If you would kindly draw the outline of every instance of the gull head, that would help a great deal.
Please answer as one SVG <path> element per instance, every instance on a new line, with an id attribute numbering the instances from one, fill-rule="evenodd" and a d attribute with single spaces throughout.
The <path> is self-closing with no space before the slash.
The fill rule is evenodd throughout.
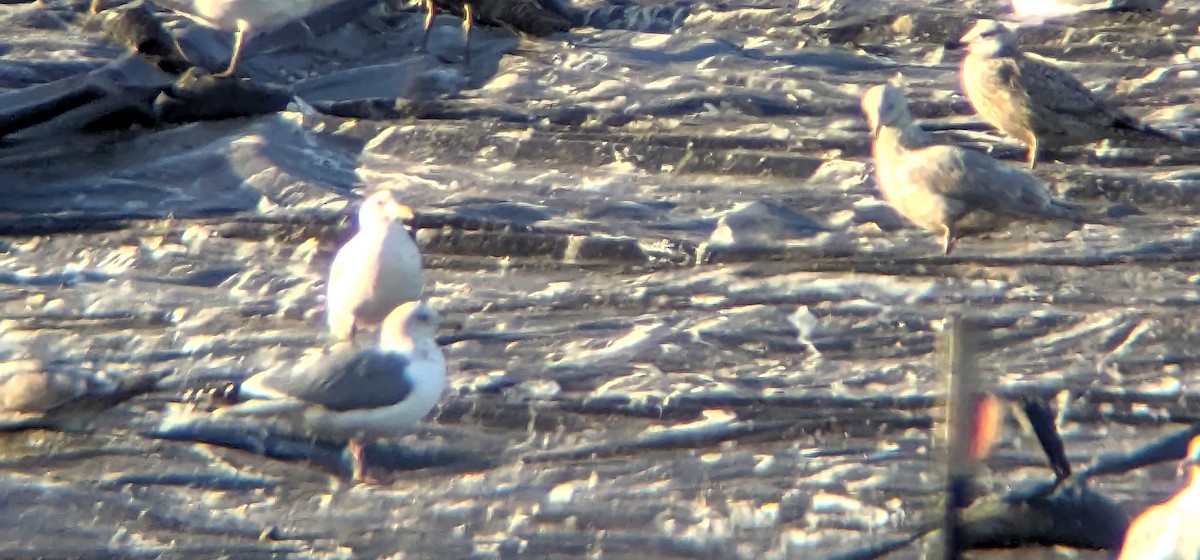
<path id="1" fill-rule="evenodd" d="M 407 351 L 412 349 L 417 344 L 428 341 L 433 342 L 440 320 L 440 315 L 425 301 L 414 301 L 404 303 L 393 310 L 383 321 L 380 333 L 380 345 L 382 349 Z"/>
<path id="2" fill-rule="evenodd" d="M 358 213 L 359 229 L 367 229 L 373 227 L 386 227 L 394 223 L 411 220 L 415 217 L 411 208 L 399 202 L 395 197 L 395 192 L 388 190 L 380 190 L 369 195 L 361 204 Z"/>
<path id="3" fill-rule="evenodd" d="M 901 90 L 892 85 L 878 85 L 870 88 L 864 93 L 861 104 L 863 112 L 866 116 L 873 135 L 878 136 L 879 131 L 882 127 L 889 126 L 904 128 L 910 124 L 912 119 L 905 96 Z"/>
<path id="4" fill-rule="evenodd" d="M 1015 36 L 1009 28 L 999 21 L 987 19 L 981 19 L 965 34 L 961 37 L 960 42 L 967 45 L 970 53 L 977 56 L 989 57 L 1013 56 L 1017 51 L 1017 41 Z"/>

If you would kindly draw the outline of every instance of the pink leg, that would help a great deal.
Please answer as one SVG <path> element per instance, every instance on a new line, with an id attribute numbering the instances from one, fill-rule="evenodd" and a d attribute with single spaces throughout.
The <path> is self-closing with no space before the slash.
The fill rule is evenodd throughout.
<path id="1" fill-rule="evenodd" d="M 348 444 L 348 449 L 352 456 L 353 461 L 352 468 L 352 481 L 356 483 L 362 481 L 365 469 L 364 456 L 364 451 L 362 446 L 358 439 L 351 439 Z"/>
<path id="2" fill-rule="evenodd" d="M 419 50 L 422 51 L 426 51 L 427 49 L 428 38 L 433 24 L 436 13 L 436 8 L 433 0 L 423 0 L 423 4 L 426 6 L 427 14 L 425 19 L 423 36 Z"/>
<path id="3" fill-rule="evenodd" d="M 470 3 L 464 3 L 464 12 L 463 29 L 465 37 L 464 41 L 465 45 L 464 63 L 470 66 L 471 44 L 471 32 L 473 25 L 473 9 Z"/>

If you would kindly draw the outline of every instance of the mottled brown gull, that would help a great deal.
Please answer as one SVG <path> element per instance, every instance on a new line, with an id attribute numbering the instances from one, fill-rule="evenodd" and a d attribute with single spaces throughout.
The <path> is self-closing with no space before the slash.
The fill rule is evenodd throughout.
<path id="1" fill-rule="evenodd" d="M 862 98 L 862 107 L 875 137 L 873 148 L 877 185 L 886 200 L 896 211 L 915 224 L 929 231 L 941 233 L 944 254 L 949 254 L 958 238 L 964 235 L 998 229 L 1014 219 L 1040 220 L 1057 219 L 1079 222 L 1088 220 L 1077 206 L 1054 198 L 1040 180 L 1019 169 L 1002 164 L 984 154 L 955 146 L 937 145 L 932 137 L 913 123 L 904 94 L 894 86 L 880 85 L 868 89 Z"/>
<path id="2" fill-rule="evenodd" d="M 1190 442 L 1187 457 L 1180 463 L 1179 474 L 1187 473 L 1188 481 L 1186 486 L 1166 502 L 1150 507 L 1132 522 L 1127 531 L 1118 560 L 1194 560 L 1200 558 L 1200 531 L 1195 530 L 1195 521 L 1200 518 L 1200 435 Z"/>
<path id="3" fill-rule="evenodd" d="M 422 288 L 421 256 L 403 221 L 413 219 L 413 211 L 396 200 L 394 192 L 383 189 L 370 195 L 363 201 L 358 213 L 359 231 L 338 252 L 332 263 L 327 284 L 326 297 L 327 324 L 334 339 L 352 339 L 359 327 L 379 324 L 393 309 L 403 303 L 420 299 Z"/>
<path id="4" fill-rule="evenodd" d="M 242 403 L 217 410 L 217 415 L 272 416 L 293 429 L 317 436 L 349 440 L 354 462 L 354 480 L 361 480 L 363 471 L 361 439 L 399 435 L 422 419 L 439 401 L 446 386 L 444 357 L 434 338 L 439 319 L 437 314 L 426 302 L 409 302 L 398 307 L 387 316 L 381 329 L 379 347 L 355 351 L 345 350 L 329 354 L 310 367 L 301 369 L 283 368 L 269 370 L 250 377 L 230 392 L 229 397 Z"/>
<path id="5" fill-rule="evenodd" d="M 39 360 L 6 360 L 0 363 L 0 420 L 11 421 L 38 416 L 85 395 L 112 392 L 116 385 L 102 374 L 77 370 L 51 367 Z"/>
<path id="6" fill-rule="evenodd" d="M 1021 20 L 1041 20 L 1071 15 L 1076 15 L 1092 12 L 1108 12 L 1131 11 L 1148 12 L 1160 9 L 1165 5 L 1167 0 L 1011 0 L 1010 2 L 1014 18 Z"/>
<path id="7" fill-rule="evenodd" d="M 465 48 L 464 62 L 470 63 L 471 31 L 477 21 L 491 25 L 504 26 L 526 33 L 541 37 L 547 36 L 559 31 L 565 31 L 571 29 L 571 23 L 560 14 L 549 11 L 536 0 L 420 0 L 427 11 L 420 49 L 426 50 L 431 29 L 438 7 L 463 16 L 462 28 L 464 36 Z"/>
<path id="8" fill-rule="evenodd" d="M 1169 134 L 1149 127 L 1100 99 L 1069 73 L 1061 68 L 1030 58 L 1022 52 L 1012 31 L 1001 22 L 983 19 L 978 22 L 959 40 L 970 48 L 961 65 L 961 81 L 965 93 L 981 119 L 1005 134 L 1015 138 L 1027 146 L 1029 168 L 1035 167 L 1040 150 L 1056 150 L 1062 147 L 1090 143 L 1106 138 L 1153 142 L 1158 145 L 1181 142 Z"/>

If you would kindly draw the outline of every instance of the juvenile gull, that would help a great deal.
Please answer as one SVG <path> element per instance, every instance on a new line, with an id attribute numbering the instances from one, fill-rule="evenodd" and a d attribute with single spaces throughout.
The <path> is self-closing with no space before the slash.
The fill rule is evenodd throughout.
<path id="1" fill-rule="evenodd" d="M 1161 9 L 1167 0 L 1010 0 L 1014 18 L 1025 20 L 1036 20 L 1069 15 L 1076 15 L 1091 12 L 1105 12 L 1136 11 L 1147 12 Z"/>
<path id="2" fill-rule="evenodd" d="M 471 31 L 476 20 L 489 25 L 510 27 L 522 32 L 541 37 L 548 36 L 556 32 L 569 30 L 572 24 L 562 15 L 547 10 L 536 0 L 421 0 L 427 11 L 420 50 L 426 50 L 429 36 L 438 7 L 462 15 L 465 50 L 464 62 L 470 64 L 470 45 Z"/>
<path id="3" fill-rule="evenodd" d="M 1200 435 L 1190 442 L 1187 457 L 1180 463 L 1180 471 L 1188 470 L 1188 485 L 1167 501 L 1151 507 L 1134 520 L 1128 529 L 1118 560 L 1194 560 L 1200 557 L 1200 531 L 1196 530 L 1195 523 L 1200 517 Z"/>
<path id="4" fill-rule="evenodd" d="M 349 440 L 354 462 L 354 480 L 361 480 L 363 471 L 361 439 L 392 436 L 417 423 L 437 404 L 446 386 L 444 357 L 434 338 L 439 319 L 435 311 L 425 302 L 408 302 L 393 310 L 382 323 L 379 348 L 334 352 L 304 370 L 274 369 L 254 375 L 233 389 L 229 397 L 242 403 L 216 411 L 221 415 L 274 416 L 293 427 L 321 437 Z"/>
<path id="5" fill-rule="evenodd" d="M 862 107 L 874 135 L 873 153 L 878 187 L 886 201 L 900 214 L 915 224 L 929 231 L 941 233 L 944 254 L 950 254 L 956 240 L 963 235 L 998 229 L 1014 219 L 1058 219 L 1082 222 L 1088 220 L 1077 206 L 1054 198 L 1041 181 L 1021 170 L 1000 163 L 984 154 L 955 146 L 937 145 L 931 136 L 913 123 L 904 94 L 894 86 L 882 85 L 869 88 L 862 98 Z"/>
<path id="6" fill-rule="evenodd" d="M 363 202 L 358 213 L 359 231 L 338 252 L 333 260 L 327 284 L 326 306 L 327 322 L 334 339 L 352 339 L 359 326 L 379 324 L 391 311 L 402 303 L 420 299 L 422 287 L 421 255 L 402 220 L 413 218 L 413 210 L 397 201 L 392 191 L 382 190 L 369 195 Z"/>
<path id="7" fill-rule="evenodd" d="M 1149 127 L 1098 98 L 1073 76 L 1061 68 L 1028 58 L 1020 49 L 1014 34 L 1000 22 L 984 19 L 977 22 L 959 41 L 968 45 L 969 53 L 962 62 L 960 75 L 964 92 L 980 117 L 993 127 L 1025 144 L 1028 149 L 1028 164 L 1031 169 L 1035 166 L 1040 150 L 1090 143 L 1106 138 L 1156 142 L 1181 142 L 1169 134 Z"/>
<path id="8" fill-rule="evenodd" d="M 89 394 L 112 392 L 117 385 L 102 374 L 70 369 L 54 368 L 39 360 L 6 360 L 0 363 L 0 420 L 13 421 L 39 416 L 57 407 Z"/>

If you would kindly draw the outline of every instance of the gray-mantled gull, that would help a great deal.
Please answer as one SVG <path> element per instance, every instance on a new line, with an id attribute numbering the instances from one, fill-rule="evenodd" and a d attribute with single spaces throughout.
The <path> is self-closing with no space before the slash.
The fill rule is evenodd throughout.
<path id="1" fill-rule="evenodd" d="M 1029 168 L 1035 167 L 1040 150 L 1090 143 L 1106 138 L 1179 144 L 1183 142 L 1165 132 L 1147 126 L 1097 97 L 1073 76 L 1061 68 L 1029 58 L 1022 52 L 1012 31 L 1000 22 L 985 19 L 978 22 L 959 40 L 970 48 L 961 65 L 961 81 L 965 93 L 981 119 L 1005 134 L 1015 138 L 1027 146 Z"/>
<path id="2" fill-rule="evenodd" d="M 888 84 L 869 88 L 862 98 L 862 107 L 875 137 L 873 148 L 877 185 L 886 201 L 899 213 L 915 224 L 929 231 L 941 233 L 944 253 L 948 255 L 961 235 L 998 229 L 1013 219 L 1058 219 L 1083 222 L 1088 220 L 1079 207 L 1053 197 L 1040 180 L 1019 169 L 1002 164 L 984 154 L 955 146 L 937 145 L 933 137 L 913 123 L 904 93 Z"/>
<path id="3" fill-rule="evenodd" d="M 1180 464 L 1181 475 L 1185 469 L 1188 474 L 1188 484 L 1169 500 L 1149 508 L 1130 524 L 1118 560 L 1195 560 L 1200 558 L 1200 531 L 1195 530 L 1195 521 L 1200 518 L 1200 435 L 1190 442 L 1187 456 Z"/>
<path id="4" fill-rule="evenodd" d="M 422 291 L 421 255 L 402 220 L 413 218 L 413 210 L 397 201 L 392 191 L 382 190 L 372 194 L 363 201 L 358 213 L 359 231 L 339 250 L 332 263 L 327 284 L 326 301 L 327 322 L 332 336 L 339 340 L 353 338 L 358 327 L 378 324 L 395 308 L 403 303 L 419 299 Z"/>
<path id="5" fill-rule="evenodd" d="M 242 55 L 244 45 L 251 32 L 270 29 L 298 19 L 325 6 L 331 5 L 342 0 L 158 0 L 164 5 L 208 27 L 234 33 L 234 39 L 228 68 L 214 75 L 221 76 L 232 76 Z M 101 11 L 102 0 L 92 0 L 90 9 L 93 14 Z"/>
<path id="6" fill-rule="evenodd" d="M 437 314 L 426 302 L 408 302 L 393 310 L 382 323 L 379 348 L 332 353 L 306 369 L 273 369 L 252 376 L 231 391 L 229 397 L 242 403 L 218 410 L 217 414 L 276 417 L 295 428 L 317 436 L 349 440 L 354 460 L 354 480 L 362 479 L 362 451 L 360 439 L 392 436 L 417 423 L 438 403 L 446 386 L 444 357 L 434 338 L 439 319 Z"/>

